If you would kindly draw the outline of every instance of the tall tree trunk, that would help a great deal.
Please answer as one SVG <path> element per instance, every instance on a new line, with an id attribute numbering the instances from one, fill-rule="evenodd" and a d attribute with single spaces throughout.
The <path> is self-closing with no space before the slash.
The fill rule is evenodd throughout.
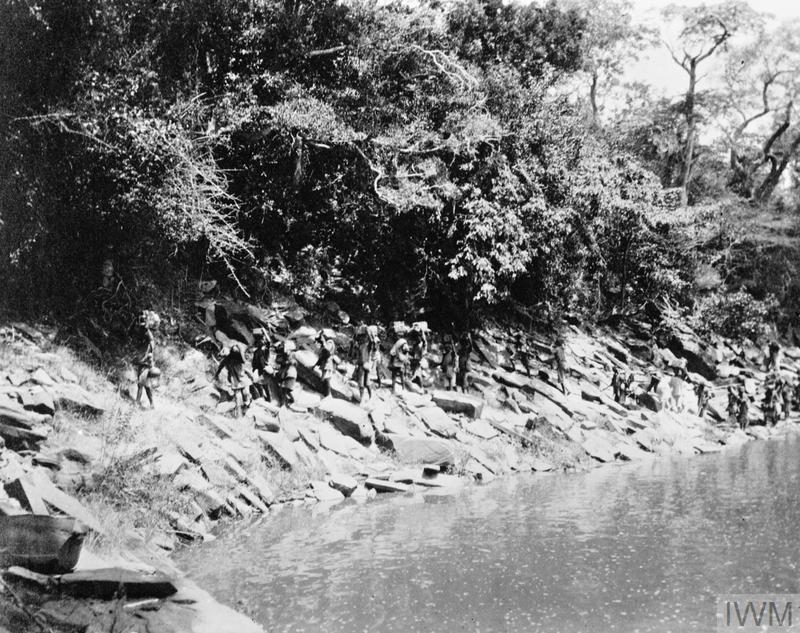
<path id="1" fill-rule="evenodd" d="M 785 170 L 800 146 L 800 132 L 798 132 L 791 144 L 784 153 L 780 161 L 773 157 L 771 161 L 770 171 L 758 187 L 755 193 L 754 200 L 759 203 L 763 204 L 769 200 L 778 184 Z"/>
<path id="2" fill-rule="evenodd" d="M 690 180 L 695 142 L 696 130 L 695 98 L 696 86 L 696 60 L 692 59 L 689 63 L 689 67 L 687 71 L 689 75 L 689 87 L 686 94 L 685 103 L 685 117 L 687 125 L 687 133 L 684 157 L 681 173 L 681 205 L 685 208 L 688 204 L 688 185 Z"/>
<path id="3" fill-rule="evenodd" d="M 597 94 L 598 80 L 599 82 L 597 71 L 593 71 L 592 76 L 590 90 L 590 102 L 592 110 L 592 122 L 596 124 L 598 120 L 598 115 L 599 109 L 597 103 Z"/>

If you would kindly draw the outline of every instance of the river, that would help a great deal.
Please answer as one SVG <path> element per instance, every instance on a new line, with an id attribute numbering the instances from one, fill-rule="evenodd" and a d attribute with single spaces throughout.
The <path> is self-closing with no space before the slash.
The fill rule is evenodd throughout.
<path id="1" fill-rule="evenodd" d="M 733 593 L 800 593 L 800 437 L 791 435 L 697 457 L 664 457 L 577 474 L 521 475 L 466 489 L 454 496 L 384 496 L 362 505 L 286 508 L 250 525 L 234 528 L 216 541 L 182 552 L 177 561 L 194 580 L 221 600 L 248 613 L 271 633 L 309 631 L 343 632 L 560 631 L 686 632 L 715 630 L 715 596 Z"/>

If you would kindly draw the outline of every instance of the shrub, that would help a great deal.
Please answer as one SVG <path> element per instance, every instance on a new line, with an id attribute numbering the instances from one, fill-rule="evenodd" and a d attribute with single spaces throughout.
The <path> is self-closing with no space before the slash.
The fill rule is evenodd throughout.
<path id="1" fill-rule="evenodd" d="M 699 304 L 696 316 L 698 326 L 708 332 L 713 332 L 736 339 L 749 339 L 755 342 L 765 336 L 769 331 L 768 323 L 774 318 L 778 303 L 773 295 L 769 295 L 763 300 L 758 300 L 743 289 L 732 293 L 715 295 L 704 300 Z"/>

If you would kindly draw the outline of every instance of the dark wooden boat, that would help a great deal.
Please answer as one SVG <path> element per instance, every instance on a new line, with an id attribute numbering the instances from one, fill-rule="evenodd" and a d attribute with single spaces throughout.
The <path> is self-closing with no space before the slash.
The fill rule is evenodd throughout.
<path id="1" fill-rule="evenodd" d="M 29 514 L 23 514 L 12 516 L 0 516 L 0 567 L 19 566 L 41 573 L 64 573 L 72 571 L 77 563 L 87 530 L 81 523 L 72 518 Z"/>

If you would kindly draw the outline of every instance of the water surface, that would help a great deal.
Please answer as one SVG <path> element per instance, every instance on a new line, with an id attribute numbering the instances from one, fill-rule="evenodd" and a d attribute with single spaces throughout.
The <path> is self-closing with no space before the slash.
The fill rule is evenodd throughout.
<path id="1" fill-rule="evenodd" d="M 578 631 L 667 632 L 714 631 L 716 595 L 735 593 L 800 593 L 797 569 L 800 549 L 800 440 L 794 435 L 703 456 L 662 458 L 580 474 L 520 475 L 487 485 L 471 487 L 454 497 L 385 497 L 360 505 L 342 504 L 331 509 L 309 507 L 280 510 L 254 525 L 239 528 L 210 543 L 184 553 L 178 562 L 198 583 L 222 601 L 244 609 L 270 632 L 327 631 L 331 632 Z"/>

